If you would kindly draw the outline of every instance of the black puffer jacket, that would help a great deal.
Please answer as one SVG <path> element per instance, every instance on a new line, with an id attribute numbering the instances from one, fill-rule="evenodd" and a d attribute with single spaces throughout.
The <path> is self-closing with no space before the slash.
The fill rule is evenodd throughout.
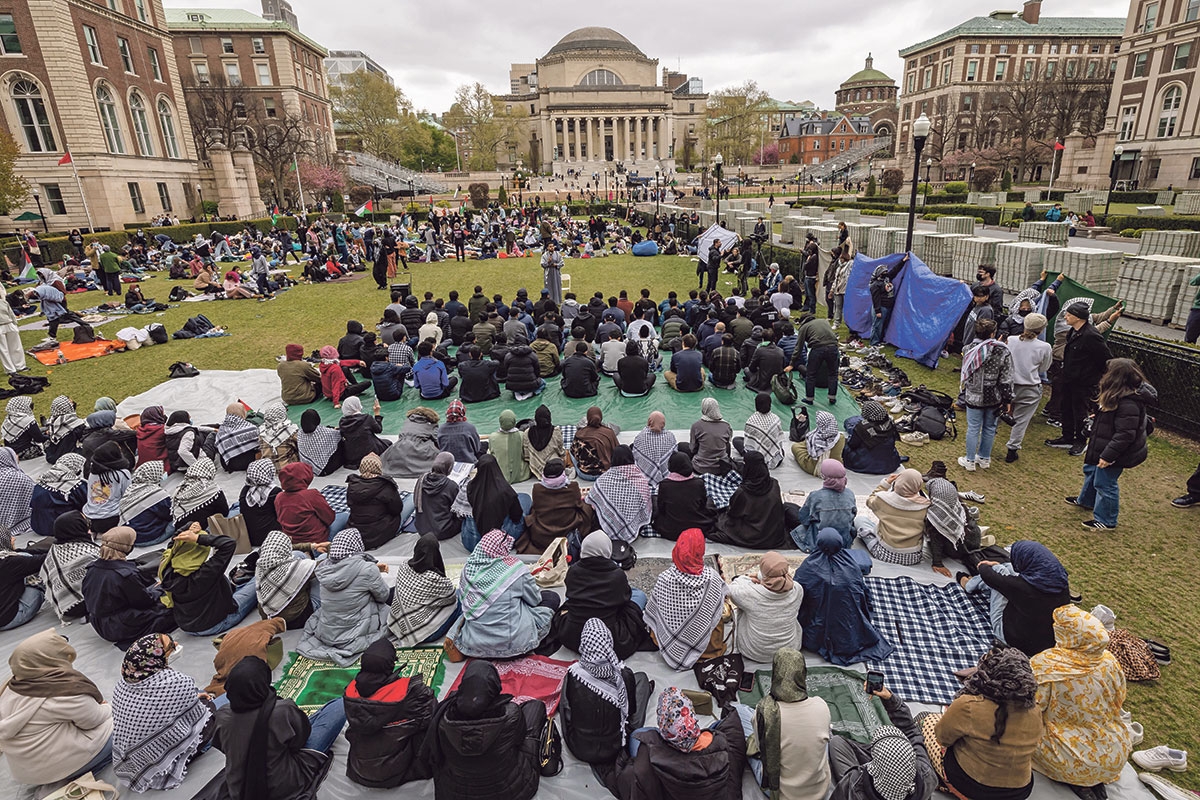
<path id="1" fill-rule="evenodd" d="M 627 658 L 637 651 L 647 640 L 647 631 L 641 608 L 631 600 L 631 591 L 626 573 L 609 557 L 589 557 L 578 560 L 569 567 L 565 580 L 567 598 L 562 611 L 555 616 L 553 626 L 556 638 L 566 647 L 578 651 L 583 627 L 587 620 L 594 617 L 600 619 L 613 635 L 615 652 L 618 658 Z"/>
<path id="2" fill-rule="evenodd" d="M 1136 467 L 1145 461 L 1148 456 L 1146 425 L 1147 408 L 1157 403 L 1157 391 L 1148 383 L 1143 383 L 1136 393 L 1121 399 L 1113 411 L 1098 411 L 1095 416 L 1091 435 L 1085 455 L 1085 463 L 1096 466 L 1102 459 L 1117 467 L 1128 468 Z"/>
<path id="3" fill-rule="evenodd" d="M 350 469 L 357 469 L 362 458 L 371 453 L 380 455 L 388 448 L 389 443 L 379 438 L 378 434 L 382 432 L 381 419 L 367 414 L 356 414 L 342 417 L 338 425 L 344 450 L 344 466 Z"/>
<path id="4" fill-rule="evenodd" d="M 365 547 L 369 550 L 379 547 L 394 538 L 399 532 L 403 502 L 394 481 L 386 477 L 365 478 L 360 475 L 349 475 L 347 479 L 347 500 L 349 507 L 349 526 L 359 529 Z"/>
<path id="5" fill-rule="evenodd" d="M 1103 337 L 1093 325 L 1087 323 L 1078 330 L 1069 330 L 1064 351 L 1062 378 L 1064 382 L 1083 387 L 1091 387 L 1097 385 L 1103 375 L 1108 361 L 1112 356 Z"/>
<path id="6" fill-rule="evenodd" d="M 505 358 L 504 367 L 506 388 L 514 392 L 535 392 L 540 384 L 539 363 L 537 356 L 529 346 L 523 345 L 513 349 Z"/>
<path id="7" fill-rule="evenodd" d="M 436 749 L 442 757 L 430 760 L 435 789 L 435 800 L 529 800 L 537 794 L 540 778 L 538 748 L 540 737 L 546 723 L 546 708 L 541 700 L 532 700 L 519 705 L 507 702 L 498 716 L 475 719 L 457 719 L 453 708 L 439 707 L 430 728 L 423 757 L 428 753 L 433 739 L 437 739 Z"/>
<path id="8" fill-rule="evenodd" d="M 403 699 L 397 702 L 387 702 L 352 696 L 348 688 L 344 706 L 348 724 L 345 735 L 350 744 L 346 775 L 357 784 L 375 788 L 391 788 L 410 781 L 427 779 L 431 776 L 429 765 L 418 757 L 437 702 L 433 693 L 418 676 L 410 683 Z"/>

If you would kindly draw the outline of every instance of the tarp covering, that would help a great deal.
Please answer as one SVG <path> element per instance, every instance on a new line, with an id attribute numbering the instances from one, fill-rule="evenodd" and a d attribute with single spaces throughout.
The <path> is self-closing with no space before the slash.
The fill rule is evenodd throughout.
<path id="1" fill-rule="evenodd" d="M 215 424 L 223 421 L 226 406 L 240 400 L 255 409 L 260 409 L 271 401 L 280 399 L 280 381 L 274 369 L 248 369 L 244 370 L 202 370 L 198 377 L 169 379 L 140 394 L 126 398 L 118 404 L 118 417 L 139 414 L 148 406 L 161 405 L 170 413 L 179 410 L 187 410 L 194 424 Z"/>
<path id="2" fill-rule="evenodd" d="M 701 260 L 705 260 L 713 240 L 719 240 L 722 252 L 726 251 L 739 241 L 739 236 L 734 232 L 714 224 L 700 235 L 697 247 L 697 254 Z"/>

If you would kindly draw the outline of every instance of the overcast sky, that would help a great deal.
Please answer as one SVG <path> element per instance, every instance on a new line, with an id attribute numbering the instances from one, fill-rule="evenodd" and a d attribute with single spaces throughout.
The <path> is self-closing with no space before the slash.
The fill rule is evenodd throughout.
<path id="1" fill-rule="evenodd" d="M 753 79 L 777 100 L 811 100 L 823 108 L 833 108 L 835 87 L 861 67 L 868 52 L 873 52 L 876 66 L 899 82 L 902 66 L 897 50 L 931 37 L 971 17 L 986 15 L 995 9 L 1020 9 L 1023 0 L 959 0 L 943 3 L 920 0 L 843 0 L 836 2 L 779 3 L 775 0 L 742 0 L 738 2 L 618 0 L 552 3 L 541 0 L 439 0 L 399 4 L 385 0 L 291 0 L 302 32 L 329 49 L 362 50 L 384 66 L 418 109 L 441 113 L 450 106 L 456 86 L 479 81 L 496 93 L 508 92 L 508 65 L 535 61 L 571 30 L 592 25 L 614 28 L 663 66 L 703 78 L 707 92 Z M 1045 0 L 1043 16 L 1126 16 L 1130 0 Z M 258 0 L 167 0 L 171 7 L 240 7 L 261 14 Z"/>

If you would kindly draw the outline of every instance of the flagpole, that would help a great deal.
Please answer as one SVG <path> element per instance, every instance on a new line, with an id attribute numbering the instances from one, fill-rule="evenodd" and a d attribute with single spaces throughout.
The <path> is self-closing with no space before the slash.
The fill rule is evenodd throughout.
<path id="1" fill-rule="evenodd" d="M 68 149 L 67 155 L 70 159 L 70 162 L 77 187 L 80 194 L 82 203 L 88 223 L 89 233 L 94 233 L 94 226 L 87 203 L 85 194 L 82 187 L 81 181 L 73 157 Z"/>
<path id="2" fill-rule="evenodd" d="M 303 196 L 303 189 L 298 168 L 298 162 L 295 153 L 293 156 L 293 162 L 294 170 L 296 173 L 298 189 L 300 197 L 302 215 L 307 219 L 307 211 L 305 202 Z"/>
<path id="3" fill-rule="evenodd" d="M 1059 153 L 1060 152 L 1058 140 L 1056 138 L 1054 146 L 1052 162 L 1050 175 L 1048 192 L 1052 191 Z M 1046 197 L 1047 201 L 1049 201 L 1049 196 Z"/>

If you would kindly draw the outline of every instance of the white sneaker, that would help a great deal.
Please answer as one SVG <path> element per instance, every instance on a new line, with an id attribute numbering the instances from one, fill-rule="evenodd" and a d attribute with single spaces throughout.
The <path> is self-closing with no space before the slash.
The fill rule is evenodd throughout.
<path id="1" fill-rule="evenodd" d="M 1131 720 L 1124 723 L 1130 732 L 1133 745 L 1137 745 L 1142 743 L 1144 739 L 1144 730 L 1141 724 Z"/>
<path id="2" fill-rule="evenodd" d="M 1153 774 L 1143 772 L 1138 774 L 1139 780 L 1147 786 L 1152 788 L 1163 800 L 1194 800 L 1195 794 L 1185 790 L 1168 780 Z"/>
<path id="3" fill-rule="evenodd" d="M 982 469 L 990 469 L 991 462 L 990 458 L 988 459 L 977 459 L 977 466 Z"/>
<path id="4" fill-rule="evenodd" d="M 1133 752 L 1131 757 L 1135 764 L 1142 768 L 1152 772 L 1158 772 L 1165 768 L 1171 771 L 1180 772 L 1187 770 L 1187 751 L 1171 749 L 1166 744 L 1147 749 Z"/>
<path id="5" fill-rule="evenodd" d="M 968 461 L 965 456 L 963 457 L 959 457 L 957 461 L 959 465 L 965 468 L 968 472 L 972 472 L 976 470 L 976 461 Z"/>
<path id="6" fill-rule="evenodd" d="M 1119 712 L 1122 722 L 1127 724 L 1132 722 L 1132 713 L 1123 709 Z"/>
<path id="7" fill-rule="evenodd" d="M 901 441 L 907 444 L 918 446 L 924 446 L 929 442 L 930 438 L 926 433 L 917 431 L 908 433 L 901 434 Z"/>

